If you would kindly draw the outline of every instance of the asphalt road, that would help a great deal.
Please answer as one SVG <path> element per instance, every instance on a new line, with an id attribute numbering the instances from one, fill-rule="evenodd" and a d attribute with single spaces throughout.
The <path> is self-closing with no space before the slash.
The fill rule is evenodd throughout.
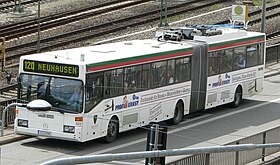
<path id="1" fill-rule="evenodd" d="M 244 101 L 240 107 L 234 109 L 223 106 L 184 117 L 184 120 L 178 126 L 169 125 L 168 136 L 167 149 L 173 149 L 194 146 L 207 146 L 220 145 L 258 132 L 260 127 L 267 128 L 274 126 L 280 123 L 280 76 L 275 76 L 271 77 L 265 78 L 264 89 L 262 93 Z M 118 153 L 138 151 L 144 151 L 146 147 L 146 142 L 147 130 L 150 128 L 140 128 L 120 134 L 119 138 L 113 143 L 109 144 L 105 144 L 98 140 L 94 140 L 86 143 L 79 143 L 43 138 L 31 138 L 15 142 L 1 146 L 1 164 L 10 165 L 16 164 L 27 165 L 35 165 L 54 159 L 67 157 L 107 153 Z M 144 160 L 129 160 L 125 162 L 114 162 L 109 164 L 143 164 Z"/>

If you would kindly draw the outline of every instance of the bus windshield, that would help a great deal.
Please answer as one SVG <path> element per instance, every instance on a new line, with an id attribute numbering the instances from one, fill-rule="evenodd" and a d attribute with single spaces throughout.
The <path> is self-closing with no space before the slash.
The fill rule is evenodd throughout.
<path id="1" fill-rule="evenodd" d="M 19 100 L 24 101 L 31 101 L 37 99 L 42 99 L 47 101 L 53 106 L 52 110 L 56 110 L 60 112 L 81 113 L 83 109 L 82 104 L 83 106 L 83 88 L 82 81 L 61 78 L 48 76 L 24 74 L 21 74 L 19 78 Z"/>

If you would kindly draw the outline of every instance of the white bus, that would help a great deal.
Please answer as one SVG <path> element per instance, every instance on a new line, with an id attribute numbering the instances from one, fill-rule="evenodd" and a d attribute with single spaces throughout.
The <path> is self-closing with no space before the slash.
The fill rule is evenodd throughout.
<path id="1" fill-rule="evenodd" d="M 15 125 L 16 133 L 82 142 L 102 137 L 108 142 L 114 141 L 119 133 L 147 125 L 152 122 L 158 122 L 168 120 L 174 124 L 178 124 L 182 119 L 184 115 L 225 104 L 237 107 L 242 99 L 261 92 L 264 79 L 265 34 L 256 32 L 249 32 L 244 30 L 231 28 L 221 28 L 214 26 L 193 27 L 172 29 L 158 33 L 156 39 L 144 40 L 137 40 L 107 44 L 21 56 L 18 81 L 18 99 L 25 102 L 29 102 L 38 99 L 42 99 L 53 105 L 51 110 L 32 110 L 25 107 L 17 107 Z"/>

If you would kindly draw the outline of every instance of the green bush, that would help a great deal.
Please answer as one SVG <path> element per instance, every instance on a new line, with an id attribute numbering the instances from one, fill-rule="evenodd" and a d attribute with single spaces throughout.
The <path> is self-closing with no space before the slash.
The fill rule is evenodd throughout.
<path id="1" fill-rule="evenodd" d="M 254 5 L 257 6 L 262 6 L 262 1 L 264 0 L 253 0 Z"/>
<path id="2" fill-rule="evenodd" d="M 263 0 L 253 0 L 254 5 L 257 6 L 262 6 L 262 4 Z M 277 1 L 275 0 L 266 0 L 267 3 L 274 3 Z"/>

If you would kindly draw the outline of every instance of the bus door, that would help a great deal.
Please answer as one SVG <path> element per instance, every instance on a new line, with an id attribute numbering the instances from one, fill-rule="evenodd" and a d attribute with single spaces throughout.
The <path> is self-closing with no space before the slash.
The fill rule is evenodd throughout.
<path id="1" fill-rule="evenodd" d="M 193 44 L 192 68 L 191 75 L 191 82 L 192 80 L 191 86 L 191 90 L 190 109 L 190 113 L 196 111 L 203 110 L 205 107 L 206 94 L 207 84 L 207 69 L 208 65 L 207 63 L 208 45 L 205 43 L 199 42 L 197 42 Z"/>

